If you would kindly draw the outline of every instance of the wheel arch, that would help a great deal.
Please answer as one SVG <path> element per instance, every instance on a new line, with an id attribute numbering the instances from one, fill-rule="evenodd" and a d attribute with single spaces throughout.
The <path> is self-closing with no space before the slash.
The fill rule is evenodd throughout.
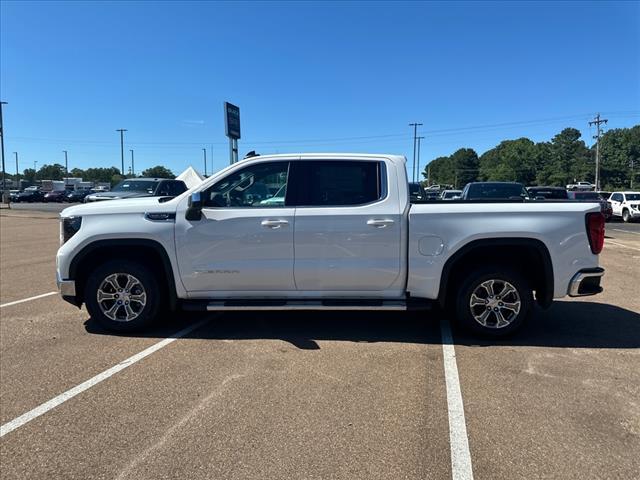
<path id="1" fill-rule="evenodd" d="M 532 289 L 536 291 L 536 303 L 545 308 L 551 305 L 553 299 L 554 283 L 553 264 L 547 247 L 542 241 L 530 238 L 501 238 L 499 239 L 483 239 L 475 240 L 464 245 L 451 256 L 444 265 L 442 272 L 438 297 L 439 304 L 444 308 L 447 304 L 452 287 L 461 276 L 465 270 L 473 266 L 484 265 L 494 263 L 508 265 L 523 270 L 524 276 L 532 281 Z M 503 258 L 498 258 L 496 248 L 502 248 Z M 531 269 L 527 275 L 526 269 Z"/>
<path id="2" fill-rule="evenodd" d="M 107 239 L 94 241 L 82 248 L 70 263 L 69 272 L 69 277 L 76 281 L 76 301 L 79 306 L 84 302 L 83 296 L 86 279 L 92 268 L 98 265 L 106 259 L 110 259 L 116 256 L 137 262 L 146 261 L 151 262 L 151 267 L 159 276 L 159 283 L 166 287 L 170 306 L 173 311 L 177 304 L 177 296 L 174 273 L 169 256 L 165 248 L 158 241 L 146 239 Z"/>

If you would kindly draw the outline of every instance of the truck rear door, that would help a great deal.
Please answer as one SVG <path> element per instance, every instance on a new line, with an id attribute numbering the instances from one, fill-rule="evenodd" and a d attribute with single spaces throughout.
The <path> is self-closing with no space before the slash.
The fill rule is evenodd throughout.
<path id="1" fill-rule="evenodd" d="M 401 273 L 401 236 L 402 220 L 397 198 L 392 198 L 389 194 L 388 173 L 384 161 L 355 159 L 351 160 L 303 160 L 291 163 L 294 170 L 290 184 L 296 188 L 296 203 L 294 237 L 294 277 L 297 290 L 310 291 L 381 291 L 389 288 Z"/>

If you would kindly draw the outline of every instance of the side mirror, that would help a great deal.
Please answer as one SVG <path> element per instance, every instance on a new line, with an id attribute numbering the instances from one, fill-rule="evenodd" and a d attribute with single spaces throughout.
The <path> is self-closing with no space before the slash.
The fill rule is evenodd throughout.
<path id="1" fill-rule="evenodd" d="M 193 192 L 189 198 L 188 203 L 188 207 L 186 211 L 185 218 L 191 221 L 196 221 L 201 219 L 201 215 L 203 203 L 201 197 L 201 192 Z"/>

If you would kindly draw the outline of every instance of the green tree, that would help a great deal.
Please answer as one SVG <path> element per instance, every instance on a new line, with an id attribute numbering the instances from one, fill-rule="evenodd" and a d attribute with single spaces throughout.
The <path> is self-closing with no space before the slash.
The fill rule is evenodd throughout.
<path id="1" fill-rule="evenodd" d="M 422 174 L 425 179 L 429 178 L 431 184 L 440 184 L 453 185 L 455 180 L 455 170 L 452 158 L 449 156 L 443 156 L 435 159 L 428 163 Z"/>
<path id="2" fill-rule="evenodd" d="M 71 177 L 79 178 L 83 178 L 84 181 L 85 177 L 85 171 L 79 168 L 74 168 L 69 172 Z"/>
<path id="3" fill-rule="evenodd" d="M 36 178 L 36 172 L 34 169 L 28 168 L 30 169 L 25 169 L 23 172 L 23 179 L 31 183 L 35 182 Z"/>
<path id="4" fill-rule="evenodd" d="M 580 138 L 581 134 L 576 128 L 565 128 L 551 140 L 548 146 L 548 156 L 544 157 L 544 164 L 539 165 L 538 182 L 542 184 L 561 186 L 579 181 L 593 181 L 593 165 L 591 151 Z"/>
<path id="5" fill-rule="evenodd" d="M 46 164 L 41 167 L 36 174 L 36 178 L 39 180 L 62 180 L 64 173 L 64 166 L 57 164 L 50 165 Z"/>
<path id="6" fill-rule="evenodd" d="M 451 161 L 454 171 L 454 187 L 464 187 L 467 183 L 472 182 L 477 180 L 479 171 L 479 161 L 477 153 L 473 149 L 467 148 L 463 148 L 456 151 L 451 157 Z"/>
<path id="7" fill-rule="evenodd" d="M 613 129 L 608 131 L 602 135 L 600 147 L 601 149 L 601 185 L 607 190 L 627 188 L 638 188 L 638 183 L 640 167 L 640 124 L 631 128 Z M 595 144 L 592 150 L 595 158 Z M 633 178 L 632 175 L 632 164 L 633 166 Z"/>
<path id="8" fill-rule="evenodd" d="M 536 146 L 529 138 L 521 138 L 514 140 L 507 140 L 502 142 L 496 147 L 484 153 L 480 158 L 480 169 L 479 178 L 485 181 L 516 181 L 528 185 L 535 182 L 536 168 Z"/>
<path id="9" fill-rule="evenodd" d="M 163 166 L 158 165 L 147 169 L 143 171 L 141 175 L 142 177 L 157 178 L 167 178 L 174 179 L 175 175 L 170 170 Z"/>

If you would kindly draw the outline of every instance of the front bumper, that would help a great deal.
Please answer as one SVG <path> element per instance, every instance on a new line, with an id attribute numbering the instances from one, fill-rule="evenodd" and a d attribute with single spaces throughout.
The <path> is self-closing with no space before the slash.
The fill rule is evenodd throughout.
<path id="1" fill-rule="evenodd" d="M 576 273 L 570 282 L 568 292 L 569 296 L 573 297 L 594 295 L 602 292 L 604 290 L 600 285 L 601 279 L 604 274 L 604 269 L 600 267 L 583 269 Z"/>
<path id="2" fill-rule="evenodd" d="M 56 281 L 58 290 L 63 300 L 76 306 L 80 307 L 81 303 L 76 294 L 76 285 L 74 280 L 63 280 L 57 275 Z"/>

